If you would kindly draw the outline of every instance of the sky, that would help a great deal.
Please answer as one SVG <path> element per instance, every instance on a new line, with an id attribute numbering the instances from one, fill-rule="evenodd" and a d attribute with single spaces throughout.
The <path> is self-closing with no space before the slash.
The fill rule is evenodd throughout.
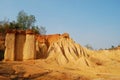
<path id="1" fill-rule="evenodd" d="M 116 46 L 120 44 L 120 0 L 0 0 L 0 20 L 4 20 L 5 19 L 11 21 L 16 20 L 18 12 L 22 10 L 24 10 L 28 15 L 32 15 L 31 14 L 35 16 L 37 21 L 36 24 L 37 25 L 46 27 L 47 33 L 45 34 L 54 34 L 59 33 L 61 34 L 65 32 L 69 33 L 71 38 L 78 43 L 83 46 L 87 44 L 91 45 L 94 49 L 105 48 L 109 48 L 113 45 L 114 46 Z"/>

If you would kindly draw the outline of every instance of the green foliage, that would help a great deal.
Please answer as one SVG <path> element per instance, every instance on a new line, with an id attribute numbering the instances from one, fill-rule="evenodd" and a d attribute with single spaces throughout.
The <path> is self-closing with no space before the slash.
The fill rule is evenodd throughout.
<path id="1" fill-rule="evenodd" d="M 112 49 L 116 48 L 112 45 L 111 48 Z"/>
<path id="2" fill-rule="evenodd" d="M 3 20 L 4 21 L 0 21 L 0 33 L 5 33 L 6 30 L 10 29 L 14 29 L 21 30 L 19 29 L 23 30 L 32 29 L 34 32 L 35 30 L 35 33 L 41 34 L 45 34 L 46 32 L 46 31 L 45 27 L 41 26 L 39 27 L 34 25 L 36 21 L 35 16 L 33 15 L 29 15 L 25 12 L 23 10 L 19 12 L 17 17 L 17 21 L 13 21 L 11 22 Z"/>
<path id="3" fill-rule="evenodd" d="M 9 29 L 17 29 L 18 26 L 19 28 L 18 22 L 17 24 L 14 20 L 13 22 L 10 22 L 9 25 Z"/>
<path id="4" fill-rule="evenodd" d="M 90 44 L 86 44 L 85 47 L 88 49 L 93 50 L 93 48 Z"/>
<path id="5" fill-rule="evenodd" d="M 40 34 L 39 31 L 39 27 L 37 26 L 33 26 L 32 29 L 34 32 Z"/>
<path id="6" fill-rule="evenodd" d="M 47 32 L 45 27 L 42 26 L 39 28 L 38 29 L 41 35 L 46 34 L 46 32 Z"/>
<path id="7" fill-rule="evenodd" d="M 0 33 L 4 34 L 3 35 L 4 37 L 4 35 L 7 29 L 8 30 L 9 29 L 9 25 L 8 21 L 0 21 Z"/>
<path id="8" fill-rule="evenodd" d="M 36 20 L 34 15 L 29 15 L 22 10 L 22 11 L 19 12 L 17 18 L 17 23 L 21 25 L 20 27 L 25 30 L 25 29 L 29 29 L 33 27 Z"/>
<path id="9" fill-rule="evenodd" d="M 5 32 L 3 27 L 4 26 L 0 25 L 0 33 L 1 33 Z"/>
<path id="10" fill-rule="evenodd" d="M 36 26 L 33 26 L 32 29 L 34 32 L 42 35 L 46 34 L 46 30 L 45 27 L 41 26 L 40 27 Z"/>
<path id="11" fill-rule="evenodd" d="M 103 50 L 101 47 L 99 50 Z"/>
<path id="12" fill-rule="evenodd" d="M 17 24 L 13 25 L 17 27 L 14 28 L 18 27 L 17 28 L 25 30 L 27 29 L 31 29 L 37 33 L 41 34 L 45 34 L 46 32 L 46 31 L 45 27 L 41 26 L 41 27 L 36 26 L 33 24 L 37 21 L 36 20 L 34 15 L 29 15 L 22 10 L 22 11 L 19 12 L 17 18 Z"/>

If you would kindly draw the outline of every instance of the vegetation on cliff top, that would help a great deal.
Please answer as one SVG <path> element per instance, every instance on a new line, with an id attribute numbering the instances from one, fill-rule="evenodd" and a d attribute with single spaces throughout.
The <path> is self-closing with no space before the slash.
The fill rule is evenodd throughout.
<path id="1" fill-rule="evenodd" d="M 0 33 L 5 34 L 5 31 L 9 29 L 13 29 L 22 30 L 32 29 L 35 33 L 41 34 L 45 34 L 46 32 L 46 31 L 45 27 L 41 26 L 40 27 L 36 25 L 35 26 L 36 19 L 34 15 L 29 15 L 25 12 L 23 10 L 19 12 L 17 16 L 17 20 L 15 21 L 10 22 L 5 20 L 1 21 L 0 22 Z"/>

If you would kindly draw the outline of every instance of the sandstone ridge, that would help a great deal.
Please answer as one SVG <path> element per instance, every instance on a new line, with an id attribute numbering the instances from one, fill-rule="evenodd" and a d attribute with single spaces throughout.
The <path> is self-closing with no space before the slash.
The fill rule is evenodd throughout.
<path id="1" fill-rule="evenodd" d="M 51 45 L 50 46 L 50 47 L 47 54 L 49 54 L 48 58 L 47 59 L 47 60 L 52 62 L 53 63 L 54 62 L 58 64 L 58 65 L 73 64 L 77 64 L 81 61 L 82 61 L 82 65 L 80 62 L 81 65 L 90 66 L 90 64 L 87 59 L 89 57 L 89 53 L 88 55 L 87 52 L 83 49 L 85 48 L 82 48 L 79 44 L 75 43 L 72 39 L 68 38 L 69 39 L 63 38 L 61 38 L 61 39 Z"/>

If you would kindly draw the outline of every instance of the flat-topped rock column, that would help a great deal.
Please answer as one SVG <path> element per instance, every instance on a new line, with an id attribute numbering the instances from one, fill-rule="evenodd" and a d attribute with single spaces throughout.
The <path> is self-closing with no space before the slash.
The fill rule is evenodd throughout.
<path id="1" fill-rule="evenodd" d="M 14 61 L 15 57 L 14 59 L 15 54 L 14 56 L 15 46 L 15 35 L 16 31 L 14 30 L 10 31 L 9 30 L 7 34 L 6 35 L 5 44 L 6 50 L 5 48 L 4 60 L 7 61 Z"/>
<path id="2" fill-rule="evenodd" d="M 26 38 L 26 34 L 24 30 L 19 30 L 16 32 L 15 41 L 15 61 L 22 61 L 23 59 L 23 51 Z"/>
<path id="3" fill-rule="evenodd" d="M 36 58 L 36 50 L 35 46 L 36 40 L 35 42 L 35 37 L 34 33 L 30 30 L 27 30 L 26 33 L 26 40 L 24 45 L 23 56 L 23 60 L 32 60 Z"/>

